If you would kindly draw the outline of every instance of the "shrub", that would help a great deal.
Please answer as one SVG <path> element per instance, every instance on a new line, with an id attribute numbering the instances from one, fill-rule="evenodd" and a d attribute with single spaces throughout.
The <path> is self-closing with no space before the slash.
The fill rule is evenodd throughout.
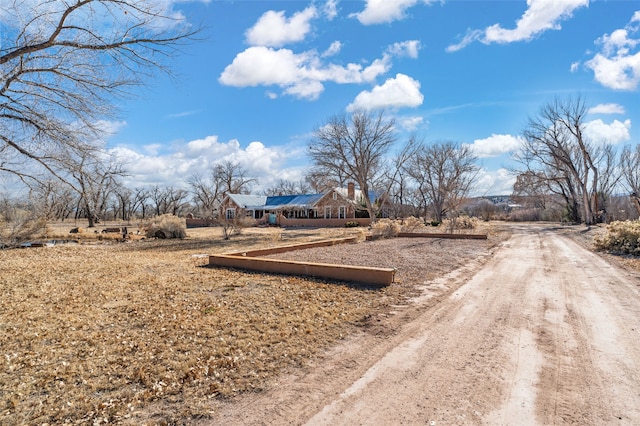
<path id="1" fill-rule="evenodd" d="M 436 227 L 440 226 L 442 222 L 437 220 L 432 220 L 429 222 L 431 226 Z"/>
<path id="2" fill-rule="evenodd" d="M 145 235 L 148 237 L 152 237 L 164 239 L 175 238 L 186 238 L 186 224 L 185 220 L 174 215 L 168 214 L 164 215 L 158 216 L 152 219 L 144 225 Z"/>
<path id="3" fill-rule="evenodd" d="M 594 237 L 594 245 L 596 249 L 611 252 L 617 254 L 625 254 L 629 255 L 640 256 L 640 220 L 634 221 L 617 221 L 607 225 L 606 231 L 603 235 Z"/>
<path id="4" fill-rule="evenodd" d="M 40 238 L 46 236 L 47 230 L 46 219 L 38 217 L 33 213 L 22 209 L 14 208 L 10 210 L 5 210 L 4 214 L 0 214 L 0 247 L 7 246 L 14 246 L 27 241 Z"/>
<path id="5" fill-rule="evenodd" d="M 388 219 L 382 219 L 377 221 L 371 226 L 372 236 L 382 238 L 389 238 L 397 236 L 401 229 L 400 225 L 395 221 Z"/>
<path id="6" fill-rule="evenodd" d="M 228 240 L 234 235 L 239 235 L 244 228 L 250 227 L 255 225 L 255 220 L 250 217 L 244 216 L 238 216 L 232 219 L 220 218 L 217 223 L 222 227 L 223 235 L 224 240 Z"/>
<path id="7" fill-rule="evenodd" d="M 413 216 L 409 216 L 411 217 L 406 218 L 402 221 L 401 228 L 401 232 L 410 233 L 415 231 L 424 227 L 424 222 L 420 219 Z"/>
<path id="8" fill-rule="evenodd" d="M 476 228 L 477 224 L 477 219 L 464 215 L 457 217 L 443 220 L 443 224 L 449 233 L 453 233 L 454 231 L 465 230 L 472 230 Z"/>
<path id="9" fill-rule="evenodd" d="M 360 226 L 358 222 L 356 221 L 347 221 L 344 226 L 348 228 L 358 227 Z"/>

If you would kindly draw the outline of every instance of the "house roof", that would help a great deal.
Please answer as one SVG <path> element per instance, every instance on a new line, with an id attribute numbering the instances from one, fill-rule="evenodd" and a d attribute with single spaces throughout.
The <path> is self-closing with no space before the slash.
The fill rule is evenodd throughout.
<path id="1" fill-rule="evenodd" d="M 276 210 L 286 208 L 308 208 L 314 205 L 322 198 L 324 194 L 303 194 L 301 195 L 269 196 L 263 208 L 266 210 Z"/>
<path id="2" fill-rule="evenodd" d="M 267 196 L 236 194 L 228 194 L 228 196 L 235 204 L 244 209 L 261 210 L 307 209 L 312 208 L 328 193 L 320 194 L 283 195 L 275 196 Z M 349 202 L 363 203 L 363 194 L 361 190 L 355 190 L 354 195 L 355 200 L 348 200 L 348 188 L 334 188 L 329 192 L 334 191 Z M 377 198 L 377 194 L 372 191 L 369 194 L 372 201 Z"/>
<path id="3" fill-rule="evenodd" d="M 266 202 L 268 197 L 266 196 L 255 195 L 239 194 L 228 194 L 228 197 L 237 205 L 245 209 L 262 209 Z"/>

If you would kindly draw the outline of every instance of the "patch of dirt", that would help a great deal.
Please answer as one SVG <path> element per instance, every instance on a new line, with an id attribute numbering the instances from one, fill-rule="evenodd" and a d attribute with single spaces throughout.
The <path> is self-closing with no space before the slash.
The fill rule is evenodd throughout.
<path id="1" fill-rule="evenodd" d="M 394 334 L 394 327 L 383 320 L 406 305 L 410 299 L 426 292 L 423 283 L 485 256 L 509 233 L 496 227 L 487 241 L 409 241 L 410 247 L 400 240 L 384 240 L 375 245 L 349 245 L 348 263 L 358 263 L 363 256 L 387 266 L 391 259 L 402 281 L 379 291 L 345 283 L 205 267 L 208 254 L 245 250 L 359 234 L 363 230 L 249 229 L 229 241 L 223 241 L 217 229 L 188 230 L 187 240 L 95 241 L 84 244 L 0 251 L 0 423 L 9 425 L 78 423 L 159 424 L 205 422 L 216 413 L 220 402 L 272 388 L 282 375 L 315 365 L 323 354 L 337 343 L 363 333 L 379 336 Z M 63 235 L 74 224 L 54 228 Z M 429 292 L 442 294 L 437 285 L 431 285 Z M 406 257 L 405 250 L 412 250 L 417 259 Z"/>
<path id="2" fill-rule="evenodd" d="M 394 424 L 464 425 L 503 424 L 533 425 L 544 424 L 640 424 L 640 349 L 637 344 L 640 333 L 640 278 L 575 242 L 574 230 L 534 224 L 514 224 L 512 237 L 497 247 L 492 257 L 470 261 L 465 266 L 424 284 L 421 294 L 378 320 L 388 332 L 381 334 L 363 332 L 355 334 L 302 367 L 281 376 L 262 393 L 242 395 L 230 401 L 212 401 L 215 414 L 201 424 L 241 424 L 246 425 L 301 424 L 311 425 Z"/>

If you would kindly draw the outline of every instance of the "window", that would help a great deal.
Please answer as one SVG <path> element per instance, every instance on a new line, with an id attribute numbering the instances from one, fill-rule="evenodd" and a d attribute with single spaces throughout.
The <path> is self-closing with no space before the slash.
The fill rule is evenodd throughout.
<path id="1" fill-rule="evenodd" d="M 333 200 L 337 200 L 337 193 L 335 192 L 333 192 L 332 197 L 333 195 Z"/>
<path id="2" fill-rule="evenodd" d="M 329 206 L 325 206 L 324 217 L 325 218 L 331 218 L 331 207 Z"/>
<path id="3" fill-rule="evenodd" d="M 227 208 L 226 213 L 226 219 L 230 220 L 235 218 L 235 208 Z"/>
<path id="4" fill-rule="evenodd" d="M 346 208 L 345 206 L 341 206 L 339 207 L 338 218 L 342 219 L 346 218 Z"/>

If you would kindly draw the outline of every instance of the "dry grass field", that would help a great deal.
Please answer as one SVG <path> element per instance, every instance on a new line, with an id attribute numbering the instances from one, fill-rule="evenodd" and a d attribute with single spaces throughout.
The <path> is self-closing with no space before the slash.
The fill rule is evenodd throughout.
<path id="1" fill-rule="evenodd" d="M 373 320 L 412 296 L 417 285 L 441 275 L 490 250 L 507 237 L 507 231 L 488 227 L 489 240 L 432 240 L 411 254 L 413 261 L 397 262 L 402 280 L 382 290 L 303 277 L 262 274 L 206 267 L 208 254 L 318 240 L 363 233 L 363 229 L 289 230 L 253 227 L 225 242 L 217 228 L 189 229 L 186 240 L 133 239 L 126 242 L 87 233 L 80 243 L 37 248 L 0 250 L 0 424 L 179 424 L 208 418 L 212 399 L 232 397 L 240 393 L 261 391 L 280 374 L 303 364 L 344 337 L 356 332 L 367 332 Z M 387 240 L 381 248 L 353 244 L 341 255 L 344 263 L 359 264 L 359 260 L 376 251 L 392 262 L 403 254 Z M 64 239 L 73 225 L 52 226 L 49 237 Z M 403 275 L 403 263 L 415 269 Z"/>

